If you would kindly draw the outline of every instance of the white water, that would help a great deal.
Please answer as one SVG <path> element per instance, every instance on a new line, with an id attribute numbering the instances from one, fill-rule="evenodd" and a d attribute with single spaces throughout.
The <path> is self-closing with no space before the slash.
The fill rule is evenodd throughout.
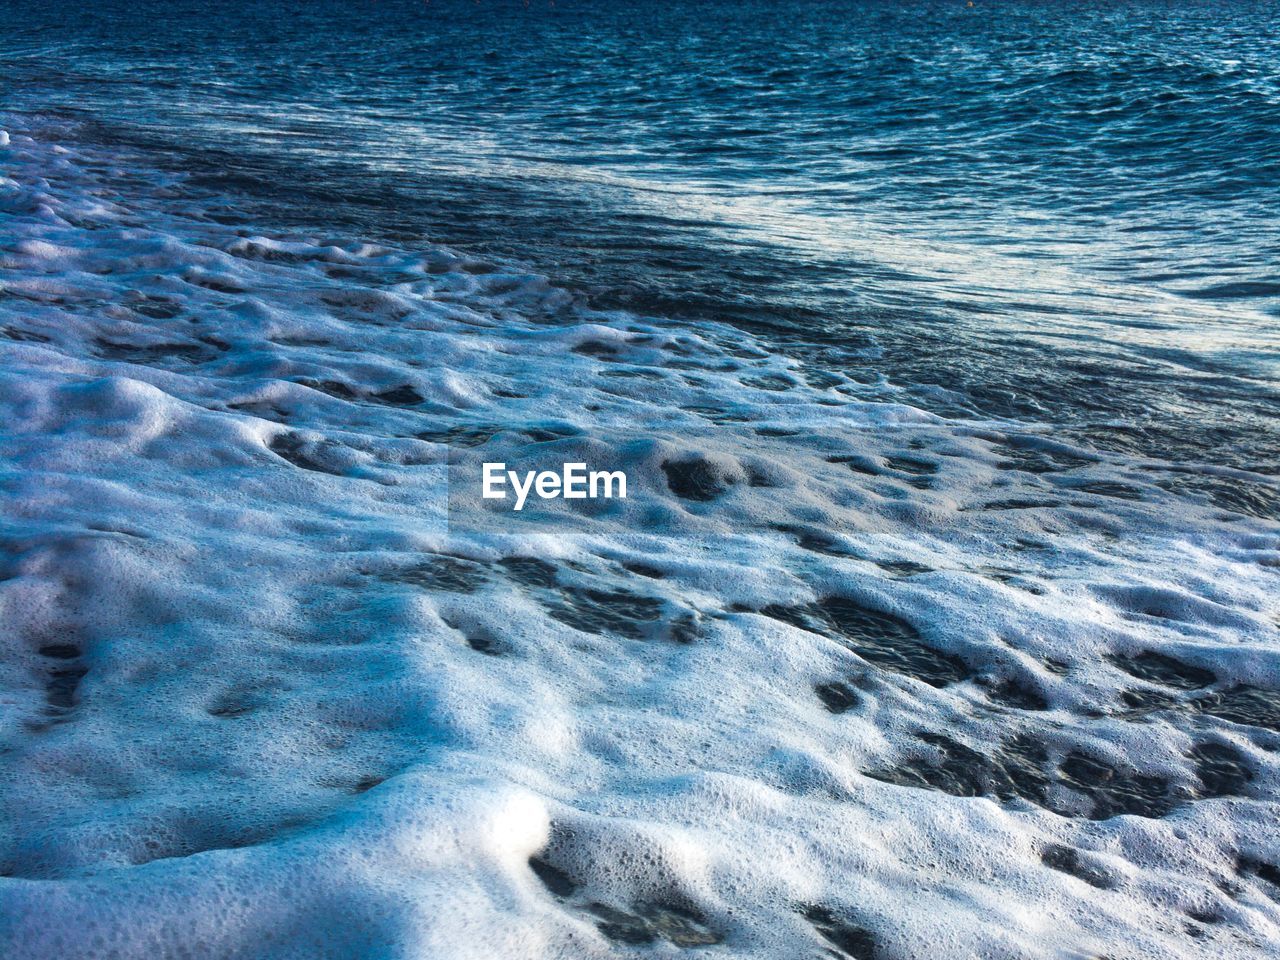
<path id="1" fill-rule="evenodd" d="M 1272 953 L 1280 933 L 1278 813 L 1279 733 L 1202 709 L 1208 692 L 1280 687 L 1280 532 L 1275 525 L 1186 502 L 1150 483 L 1152 465 L 1070 449 L 1026 425 L 945 421 L 903 405 L 859 403 L 736 330 L 585 311 L 545 280 L 434 251 L 380 249 L 351 238 L 262 236 L 234 208 L 105 150 L 86 154 L 16 132 L 1 146 L 0 361 L 3 525 L 0 529 L 0 938 L 9 957 L 502 957 L 648 955 L 961 957 L 1256 956 Z M 1044 748 L 1048 773 L 1079 752 L 1128 777 L 1162 780 L 1166 815 L 1088 819 L 1098 798 L 1058 780 L 1042 801 L 959 796 L 885 781 L 906 763 L 942 764 L 944 749 L 924 733 L 992 756 L 1020 736 Z M 454 454 L 531 468 L 575 460 L 629 472 L 632 495 L 576 515 L 493 516 L 447 493 L 445 434 L 490 440 Z M 908 623 L 957 675 L 937 687 L 795 624 L 800 609 L 834 595 Z M 1152 649 L 1214 674 L 1211 684 L 1160 689 L 1110 660 Z M 684 500 L 669 489 L 663 465 L 689 463 L 724 491 L 711 501 Z M 1248 783 L 1215 791 L 1192 755 L 1208 743 L 1226 752 Z M 1014 707 L 993 694 L 1005 682 L 1043 698 L 1043 710 Z M 1124 691 L 1166 693 L 1170 706 L 1148 713 L 1125 706 Z M 814 688 L 838 682 L 856 705 L 834 714 Z M 1053 845 L 1076 848 L 1087 869 L 1054 869 Z M 541 881 L 529 858 L 560 871 Z"/>

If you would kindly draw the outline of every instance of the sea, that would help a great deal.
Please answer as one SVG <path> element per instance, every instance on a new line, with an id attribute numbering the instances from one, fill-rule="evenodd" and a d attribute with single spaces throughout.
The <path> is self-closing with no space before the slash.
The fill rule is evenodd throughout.
<path id="1" fill-rule="evenodd" d="M 1275 957 L 1280 937 L 1280 15 L 1275 3 L 1027 0 L 172 0 L 0 1 L 0 953 L 7 957 L 463 960 L 636 957 L 1073 959 Z M 627 497 L 510 506 L 476 496 L 482 463 L 523 470 L 577 463 L 627 476 Z"/>

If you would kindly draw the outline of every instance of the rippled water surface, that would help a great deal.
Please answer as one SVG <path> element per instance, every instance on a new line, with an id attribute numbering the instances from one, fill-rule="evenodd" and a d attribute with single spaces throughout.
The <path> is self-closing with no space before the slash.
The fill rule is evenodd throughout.
<path id="1" fill-rule="evenodd" d="M 1093 442 L 1138 453 L 1273 471 L 1280 460 L 1276 322 L 1280 305 L 1280 59 L 1272 4 L 832 3 L 399 2 L 189 5 L 178 3 L 8 4 L 5 46 L 9 106 L 86 120 L 76 136 L 137 144 L 200 176 L 208 189 L 248 194 L 265 217 L 454 244 L 475 254 L 517 260 L 597 298 L 647 313 L 729 319 L 763 329 L 882 389 L 886 382 L 930 410 L 1058 420 Z"/>

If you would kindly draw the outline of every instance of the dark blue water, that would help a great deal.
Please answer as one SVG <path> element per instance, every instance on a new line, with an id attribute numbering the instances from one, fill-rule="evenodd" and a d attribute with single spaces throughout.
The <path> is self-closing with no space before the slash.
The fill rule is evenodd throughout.
<path id="1" fill-rule="evenodd" d="M 659 316 L 725 318 L 766 332 L 812 365 L 855 373 L 869 396 L 895 396 L 947 415 L 1010 416 L 1054 423 L 1076 438 L 1157 458 L 1231 465 L 1271 474 L 1280 460 L 1280 30 L 1274 3 L 1138 3 L 1091 6 L 1061 3 L 648 2 L 395 0 L 289 3 L 106 2 L 87 7 L 6 1 L 2 9 L 4 108 L 21 117 L 70 121 L 66 136 L 138 148 L 154 164 L 195 174 L 187 189 L 227 194 L 252 222 L 414 242 L 444 242 L 476 255 L 526 264 L 599 303 Z"/>

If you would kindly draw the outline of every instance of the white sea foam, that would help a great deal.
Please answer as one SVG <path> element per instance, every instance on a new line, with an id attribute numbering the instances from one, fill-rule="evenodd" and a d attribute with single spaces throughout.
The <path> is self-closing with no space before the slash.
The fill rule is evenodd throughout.
<path id="1" fill-rule="evenodd" d="M 0 394 L 4 519 L 0 532 L 0 813 L 0 926 L 8 957 L 496 957 L 657 955 L 920 957 L 1259 956 L 1280 939 L 1278 528 L 1180 498 L 1152 482 L 1161 466 L 1070 448 L 1035 426 L 943 420 L 910 407 L 853 401 L 842 377 L 815 374 L 738 330 L 587 311 L 544 279 L 437 250 L 391 250 L 350 238 L 266 236 L 190 190 L 125 158 L 6 134 L 7 177 L 0 186 Z M 451 447 L 455 471 L 472 456 L 533 469 L 574 460 L 628 472 L 628 497 L 573 514 L 540 504 L 526 523 L 447 493 Z"/>

